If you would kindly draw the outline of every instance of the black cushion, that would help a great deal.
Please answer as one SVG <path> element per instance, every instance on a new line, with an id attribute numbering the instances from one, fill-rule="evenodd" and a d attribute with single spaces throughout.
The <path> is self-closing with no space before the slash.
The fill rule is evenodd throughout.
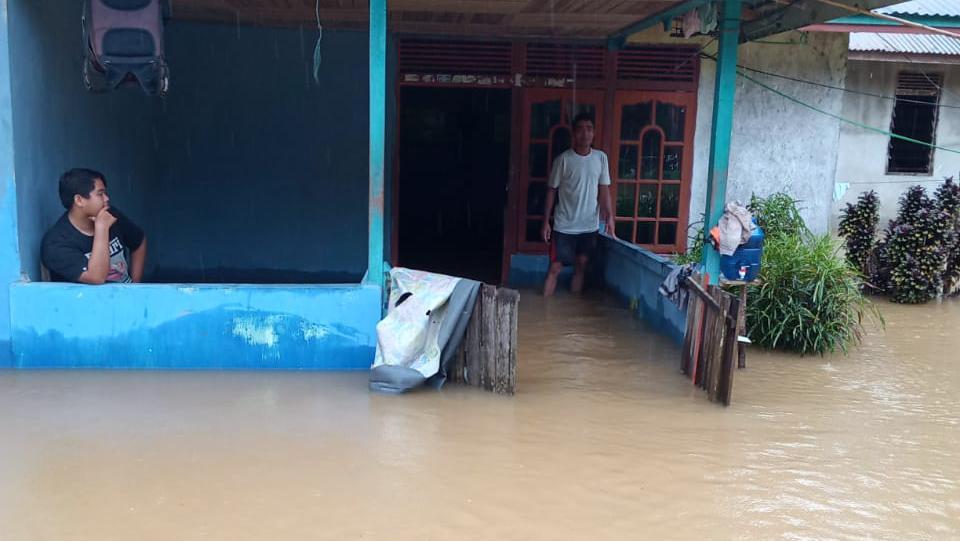
<path id="1" fill-rule="evenodd" d="M 143 9 L 151 4 L 152 0 L 93 0 L 96 1 L 101 1 L 106 6 L 112 9 L 126 11 Z"/>
<path id="2" fill-rule="evenodd" d="M 153 37 L 150 33 L 141 29 L 119 28 L 107 31 L 103 37 L 103 52 L 104 56 L 127 57 L 151 57 L 156 55 L 156 49 Z"/>

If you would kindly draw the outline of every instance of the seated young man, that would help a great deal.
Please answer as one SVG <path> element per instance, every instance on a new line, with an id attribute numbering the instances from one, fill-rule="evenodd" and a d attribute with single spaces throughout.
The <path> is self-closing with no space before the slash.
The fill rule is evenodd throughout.
<path id="1" fill-rule="evenodd" d="M 135 224 L 114 208 L 110 207 L 104 175 L 88 169 L 71 169 L 62 175 L 59 181 L 59 197 L 66 211 L 56 223 L 47 231 L 43 238 L 41 258 L 53 281 L 92 284 L 117 283 L 138 283 L 142 281 L 147 243 L 143 231 Z"/>

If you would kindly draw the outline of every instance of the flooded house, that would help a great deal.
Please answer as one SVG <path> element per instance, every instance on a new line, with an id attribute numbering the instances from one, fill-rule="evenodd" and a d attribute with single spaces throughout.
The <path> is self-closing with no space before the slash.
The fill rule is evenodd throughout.
<path id="1" fill-rule="evenodd" d="M 166 15 L 161 46 L 170 81 L 163 97 L 146 95 L 136 84 L 96 94 L 83 84 L 84 26 L 80 1 L 4 0 L 0 28 L 0 166 L 3 172 L 0 205 L 0 364 L 17 368 L 367 369 L 372 359 L 388 266 L 409 266 L 521 287 L 538 285 L 546 269 L 547 246 L 538 239 L 551 159 L 570 146 L 572 117 L 584 112 L 595 118 L 598 146 L 610 156 L 617 239 L 603 239 L 604 281 L 656 327 L 677 340 L 683 333 L 683 315 L 655 293 L 670 264 L 664 256 L 686 249 L 689 227 L 704 216 L 715 222 L 726 200 L 787 189 L 805 202 L 810 224 L 828 224 L 835 177 L 843 96 L 816 86 L 738 78 L 739 65 L 829 85 L 842 85 L 846 77 L 847 33 L 797 31 L 848 14 L 848 9 L 812 0 L 784 4 L 773 0 L 584 2 L 407 0 L 392 2 L 173 0 Z M 43 281 L 39 256 L 42 233 L 63 213 L 55 193 L 57 176 L 73 166 L 103 171 L 113 203 L 143 226 L 150 244 L 145 285 L 95 287 Z M 142 0 L 99 0 L 119 8 Z M 772 89 L 819 109 L 801 108 Z M 865 3 L 872 9 L 894 3 L 878 0 Z"/>

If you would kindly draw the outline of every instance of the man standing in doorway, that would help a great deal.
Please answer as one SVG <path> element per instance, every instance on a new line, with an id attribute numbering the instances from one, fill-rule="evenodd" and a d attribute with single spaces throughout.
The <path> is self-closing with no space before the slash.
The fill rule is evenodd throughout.
<path id="1" fill-rule="evenodd" d="M 581 113 L 574 119 L 573 147 L 554 159 L 549 180 L 544 222 L 542 229 L 543 240 L 549 244 L 552 240 L 550 266 L 544 287 L 544 296 L 551 296 L 555 292 L 558 277 L 564 266 L 575 265 L 571 289 L 576 294 L 582 290 L 587 264 L 597 245 L 599 220 L 602 214 L 608 236 L 614 236 L 614 218 L 611 202 L 608 158 L 604 152 L 592 148 L 595 126 L 593 117 Z M 555 206 L 554 224 L 552 228 L 549 222 Z"/>

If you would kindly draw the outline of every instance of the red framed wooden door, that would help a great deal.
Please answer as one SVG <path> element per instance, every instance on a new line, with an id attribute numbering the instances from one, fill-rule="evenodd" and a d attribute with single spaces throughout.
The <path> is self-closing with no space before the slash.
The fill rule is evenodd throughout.
<path id="1" fill-rule="evenodd" d="M 519 185 L 520 196 L 517 221 L 518 247 L 520 252 L 546 252 L 548 247 L 539 234 L 543 223 L 548 180 L 553 159 L 572 146 L 572 121 L 580 113 L 590 114 L 595 120 L 595 135 L 594 147 L 601 148 L 604 92 L 600 90 L 585 90 L 533 88 L 524 90 L 522 120 Z"/>
<path id="2" fill-rule="evenodd" d="M 686 92 L 618 91 L 615 98 L 613 152 L 610 158 L 615 189 L 614 198 L 617 236 L 658 253 L 683 252 L 686 247 L 690 192 L 692 172 L 696 95 Z"/>

